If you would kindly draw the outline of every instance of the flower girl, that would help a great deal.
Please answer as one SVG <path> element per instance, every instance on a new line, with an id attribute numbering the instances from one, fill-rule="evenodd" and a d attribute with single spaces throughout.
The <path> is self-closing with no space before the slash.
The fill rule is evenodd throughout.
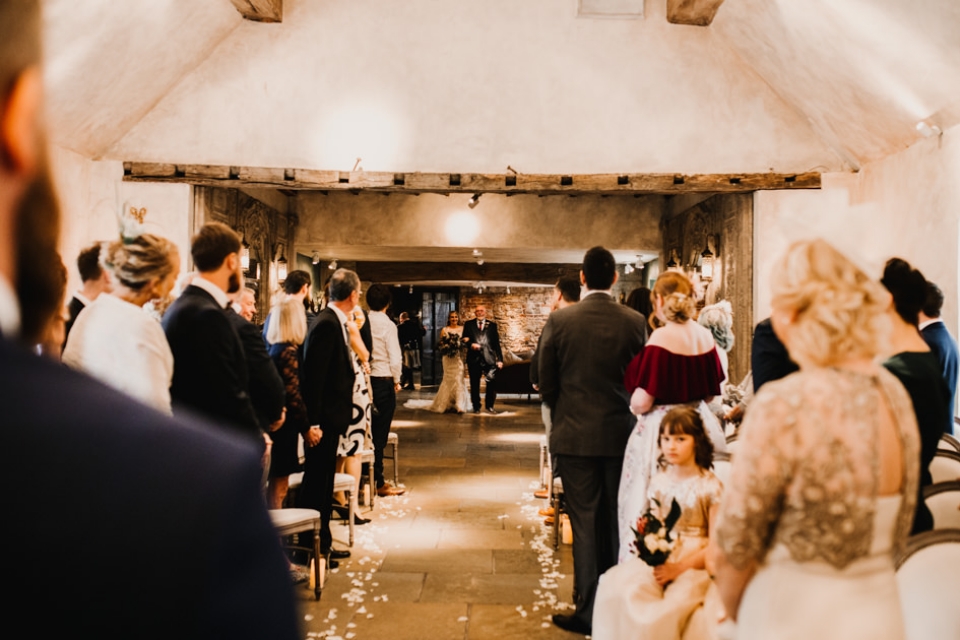
<path id="1" fill-rule="evenodd" d="M 660 470 L 652 478 L 648 486 L 649 510 L 636 524 L 636 551 L 639 555 L 610 569 L 600 578 L 593 615 L 593 638 L 597 640 L 628 639 L 699 639 L 712 637 L 711 629 L 717 616 L 703 612 L 702 606 L 711 582 L 705 567 L 706 548 L 722 491 L 722 484 L 711 471 L 713 448 L 696 407 L 680 406 L 669 411 L 662 419 L 659 432 Z"/>

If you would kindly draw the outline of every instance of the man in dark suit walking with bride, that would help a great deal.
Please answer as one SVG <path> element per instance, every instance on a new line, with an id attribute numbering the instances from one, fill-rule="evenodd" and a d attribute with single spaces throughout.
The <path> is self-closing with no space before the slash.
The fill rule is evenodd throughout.
<path id="1" fill-rule="evenodd" d="M 486 391 L 484 407 L 486 413 L 495 414 L 494 404 L 496 399 L 495 374 L 503 365 L 503 358 L 497 325 L 486 318 L 486 310 L 484 305 L 478 304 L 475 310 L 475 318 L 464 323 L 463 339 L 467 347 L 467 355 L 466 360 L 469 372 L 472 407 L 474 413 L 480 413 L 480 376 L 486 377 Z"/>

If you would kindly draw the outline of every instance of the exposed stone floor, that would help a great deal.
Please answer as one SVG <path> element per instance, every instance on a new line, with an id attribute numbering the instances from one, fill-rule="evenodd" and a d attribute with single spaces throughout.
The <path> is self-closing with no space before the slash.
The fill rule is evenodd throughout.
<path id="1" fill-rule="evenodd" d="M 400 483 L 408 489 L 407 495 L 377 500 L 373 512 L 360 508 L 373 522 L 357 528 L 352 557 L 329 575 L 320 602 L 314 602 L 312 591 L 296 587 L 305 638 L 419 640 L 507 640 L 525 638 L 549 639 L 582 637 L 562 631 L 549 623 L 549 616 L 572 599 L 572 557 L 569 545 L 553 552 L 551 528 L 544 526 L 536 511 L 547 503 L 532 496 L 538 484 L 539 439 L 543 432 L 539 403 L 515 398 L 498 399 L 497 408 L 506 412 L 501 415 L 440 415 L 401 407 L 409 398 L 430 398 L 432 389 L 421 392 L 401 392 L 393 428 L 399 435 Z M 334 521 L 335 547 L 346 548 L 347 527 Z M 385 465 L 388 479 L 393 472 L 389 459 Z"/>

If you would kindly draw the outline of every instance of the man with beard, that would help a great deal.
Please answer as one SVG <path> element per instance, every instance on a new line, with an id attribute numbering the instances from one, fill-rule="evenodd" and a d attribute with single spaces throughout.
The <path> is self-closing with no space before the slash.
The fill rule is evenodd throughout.
<path id="1" fill-rule="evenodd" d="M 15 488 L 3 502 L 7 521 L 30 524 L 6 528 L 0 564 L 4 576 L 18 586 L 4 603 L 13 624 L 31 636 L 48 636 L 57 628 L 96 638 L 298 638 L 297 621 L 286 563 L 261 497 L 258 452 L 249 444 L 197 421 L 167 417 L 88 377 L 33 354 L 24 345 L 33 344 L 58 309 L 62 270 L 57 250 L 60 214 L 45 161 L 41 121 L 40 0 L 0 0 L 0 402 L 8 458 L 0 473 L 2 485 Z M 39 617 L 32 614 L 39 594 L 50 592 L 52 582 L 67 578 L 72 592 Z M 70 523 L 71 543 L 64 545 L 64 523 Z M 132 565 L 143 575 L 131 582 Z"/>
<path id="2" fill-rule="evenodd" d="M 260 425 L 249 395 L 248 372 L 242 343 L 228 316 L 229 296 L 240 289 L 240 261 L 241 237 L 223 223 L 208 223 L 201 228 L 191 241 L 191 252 L 198 274 L 164 315 L 162 324 L 172 351 L 175 365 L 171 393 L 175 415 L 187 411 L 197 412 L 262 444 Z"/>

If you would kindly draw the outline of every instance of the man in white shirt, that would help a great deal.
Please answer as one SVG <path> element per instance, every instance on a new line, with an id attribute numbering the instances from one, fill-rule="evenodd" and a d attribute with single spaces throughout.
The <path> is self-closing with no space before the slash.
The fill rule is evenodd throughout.
<path id="1" fill-rule="evenodd" d="M 396 406 L 396 393 L 399 389 L 402 369 L 402 354 L 399 342 L 397 328 L 386 314 L 392 299 L 390 289 L 380 283 L 371 286 L 366 295 L 367 302 L 370 308 L 369 321 L 372 334 L 371 381 L 374 405 L 376 409 L 372 417 L 371 431 L 375 454 L 374 471 L 378 495 L 382 497 L 404 494 L 405 489 L 390 486 L 386 483 L 383 472 L 383 456 Z"/>

